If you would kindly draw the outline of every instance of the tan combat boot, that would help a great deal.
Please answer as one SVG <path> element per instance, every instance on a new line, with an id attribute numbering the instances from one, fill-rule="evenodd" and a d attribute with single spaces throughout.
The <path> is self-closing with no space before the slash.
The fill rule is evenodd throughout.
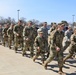
<path id="1" fill-rule="evenodd" d="M 67 74 L 63 72 L 61 67 L 60 69 L 59 67 L 59 72 L 58 73 L 62 75 L 66 75 Z"/>
<path id="2" fill-rule="evenodd" d="M 47 68 L 47 63 L 43 62 L 45 63 L 43 65 L 46 70 Z"/>
<path id="3" fill-rule="evenodd" d="M 33 59 L 34 63 L 36 59 L 36 56 L 34 56 Z"/>

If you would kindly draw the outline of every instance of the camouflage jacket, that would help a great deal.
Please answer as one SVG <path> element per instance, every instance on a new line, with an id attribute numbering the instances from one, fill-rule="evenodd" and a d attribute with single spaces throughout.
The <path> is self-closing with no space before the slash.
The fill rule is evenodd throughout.
<path id="1" fill-rule="evenodd" d="M 15 25 L 13 31 L 15 35 L 16 38 L 16 34 L 20 34 L 19 35 L 21 38 L 23 33 L 23 29 L 24 27 L 22 25 L 18 26 L 20 25 Z"/>
<path id="2" fill-rule="evenodd" d="M 25 26 L 24 30 L 23 28 L 23 35 L 24 39 L 29 38 L 29 40 L 33 41 L 35 39 L 33 37 L 34 33 L 33 28 L 28 26 Z"/>
<path id="3" fill-rule="evenodd" d="M 7 31 L 8 38 L 9 37 L 14 37 L 13 29 L 11 28 L 10 27 Z"/>
<path id="4" fill-rule="evenodd" d="M 3 36 L 7 36 L 7 32 L 8 28 L 4 28 L 2 32 L 3 34 Z"/>
<path id="5" fill-rule="evenodd" d="M 4 29 L 0 28 L 0 36 L 2 36 L 2 30 Z"/>
<path id="6" fill-rule="evenodd" d="M 41 50 L 45 48 L 46 46 L 46 44 L 47 42 L 45 37 L 41 37 L 38 35 L 35 39 L 34 43 L 35 47 L 40 47 Z"/>
<path id="7" fill-rule="evenodd" d="M 54 34 L 52 40 L 52 45 L 57 46 L 60 48 L 62 47 L 62 43 L 64 36 L 64 32 L 62 31 L 57 30 Z"/>
<path id="8" fill-rule="evenodd" d="M 70 40 L 71 40 L 71 44 L 74 45 L 76 44 L 76 35 L 74 34 L 72 34 Z"/>

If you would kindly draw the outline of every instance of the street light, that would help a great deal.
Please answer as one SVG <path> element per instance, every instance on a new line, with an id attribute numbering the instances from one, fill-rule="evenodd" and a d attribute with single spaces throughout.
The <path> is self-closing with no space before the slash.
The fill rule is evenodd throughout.
<path id="1" fill-rule="evenodd" d="M 19 20 L 19 11 L 21 10 L 17 10 L 18 12 L 18 22 Z"/>
<path id="2" fill-rule="evenodd" d="M 73 27 L 74 25 L 74 16 L 76 15 L 72 15 L 73 17 Z"/>

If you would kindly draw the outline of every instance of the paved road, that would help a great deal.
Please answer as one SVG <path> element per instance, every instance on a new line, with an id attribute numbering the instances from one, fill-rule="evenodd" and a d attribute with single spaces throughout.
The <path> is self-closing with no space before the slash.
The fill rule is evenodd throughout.
<path id="1" fill-rule="evenodd" d="M 40 60 L 36 60 L 36 62 L 34 63 L 31 58 L 27 57 L 22 57 L 21 52 L 17 53 L 14 52 L 14 50 L 11 50 L 6 47 L 0 46 L 0 75 L 60 75 L 56 72 L 58 72 L 58 68 L 56 60 L 55 60 L 50 63 L 49 62 L 48 69 L 49 70 L 45 70 L 41 64 Z M 65 70 L 63 71 L 67 73 L 67 75 L 76 75 L 76 60 L 69 59 L 64 66 L 63 70 Z"/>

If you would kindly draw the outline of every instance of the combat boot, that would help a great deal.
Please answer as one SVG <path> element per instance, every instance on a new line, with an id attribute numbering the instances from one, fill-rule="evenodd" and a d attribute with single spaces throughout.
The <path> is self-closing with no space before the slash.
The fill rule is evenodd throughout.
<path id="1" fill-rule="evenodd" d="M 26 55 L 26 51 L 25 54 L 23 51 L 22 56 Z"/>
<path id="2" fill-rule="evenodd" d="M 17 47 L 15 47 L 15 53 L 17 53 Z"/>
<path id="3" fill-rule="evenodd" d="M 63 59 L 63 64 L 65 64 L 65 59 Z"/>
<path id="4" fill-rule="evenodd" d="M 11 46 L 9 46 L 9 49 L 11 49 Z"/>
<path id="5" fill-rule="evenodd" d="M 44 61 L 42 61 L 42 65 L 44 65 Z"/>
<path id="6" fill-rule="evenodd" d="M 35 54 L 31 53 L 30 54 L 30 58 L 33 58 L 33 55 Z"/>
<path id="7" fill-rule="evenodd" d="M 65 75 L 67 74 L 62 71 L 62 66 L 60 69 L 59 67 L 59 72 L 57 72 L 61 75 Z"/>
<path id="8" fill-rule="evenodd" d="M 44 69 L 47 69 L 47 63 L 44 62 L 43 67 L 44 65 Z"/>
<path id="9" fill-rule="evenodd" d="M 5 47 L 5 43 L 1 44 Z"/>
<path id="10" fill-rule="evenodd" d="M 36 56 L 34 56 L 33 59 L 34 63 L 36 59 Z"/>

